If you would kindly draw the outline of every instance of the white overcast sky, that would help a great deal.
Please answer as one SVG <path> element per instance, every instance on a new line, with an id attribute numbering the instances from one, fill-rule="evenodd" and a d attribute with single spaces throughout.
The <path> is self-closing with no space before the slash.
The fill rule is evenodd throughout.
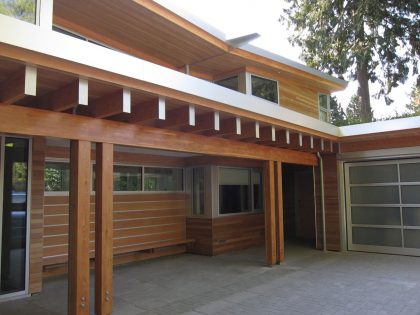
<path id="1" fill-rule="evenodd" d="M 291 46 L 287 39 L 290 33 L 278 20 L 283 8 L 285 7 L 285 2 L 281 0 L 172 0 L 154 0 L 157 2 L 170 8 L 175 7 L 194 16 L 224 33 L 227 39 L 233 38 L 256 32 L 262 35 L 250 44 L 302 63 L 305 63 L 299 59 L 300 52 L 300 48 Z M 394 99 L 393 105 L 386 106 L 383 99 L 378 100 L 371 98 L 372 105 L 375 117 L 380 118 L 391 115 L 396 112 L 402 113 L 405 105 L 409 102 L 409 94 L 414 81 L 413 79 L 399 88 L 393 90 L 390 97 Z M 348 105 L 351 95 L 356 94 L 357 88 L 357 83 L 353 82 L 349 82 L 348 88 L 344 91 L 335 94 L 344 107 Z M 371 95 L 376 92 L 375 86 L 371 86 Z"/>

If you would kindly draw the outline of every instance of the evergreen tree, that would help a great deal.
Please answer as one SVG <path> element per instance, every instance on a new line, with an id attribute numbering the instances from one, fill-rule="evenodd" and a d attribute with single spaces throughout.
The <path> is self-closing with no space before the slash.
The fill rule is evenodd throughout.
<path id="1" fill-rule="evenodd" d="M 331 96 L 330 101 L 330 105 L 331 123 L 337 126 L 341 126 L 348 125 L 348 123 L 346 115 L 341 105 L 335 96 Z"/>
<path id="2" fill-rule="evenodd" d="M 35 23 L 35 12 L 36 0 L 0 0 L 0 14 L 11 16 L 31 23 Z"/>
<path id="3" fill-rule="evenodd" d="M 393 102 L 388 96 L 391 89 L 406 81 L 411 67 L 413 75 L 417 75 L 420 52 L 419 36 L 420 32 L 420 13 L 418 0 L 285 0 L 291 4 L 281 18 L 283 22 L 287 21 L 289 26 L 294 28 L 294 33 L 290 39 L 293 44 L 297 44 L 303 48 L 303 58 L 309 66 L 343 77 L 348 74 L 347 79 L 358 81 L 359 85 L 357 106 L 360 106 L 360 121 L 365 123 L 373 119 L 370 103 L 369 82 L 379 82 L 381 87 L 377 96 L 384 96 L 387 104 Z"/>

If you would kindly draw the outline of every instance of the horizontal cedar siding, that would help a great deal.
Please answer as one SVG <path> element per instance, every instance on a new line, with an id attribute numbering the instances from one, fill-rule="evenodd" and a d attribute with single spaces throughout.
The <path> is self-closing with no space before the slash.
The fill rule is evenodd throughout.
<path id="1" fill-rule="evenodd" d="M 234 215 L 216 218 L 213 221 L 213 254 L 215 255 L 226 252 L 243 249 L 257 245 L 264 244 L 264 233 L 265 229 L 264 222 L 264 213 L 259 214 L 250 214 Z"/>
<path id="2" fill-rule="evenodd" d="M 186 236 L 186 223 L 185 208 L 187 195 L 181 193 L 114 195 L 114 245 L 114 253 L 116 254 L 139 250 L 142 246 L 156 244 L 166 241 L 184 240 Z M 67 262 L 68 246 L 68 196 L 46 196 L 44 208 L 44 232 L 43 265 L 47 266 Z M 91 196 L 91 222 L 90 226 L 91 244 L 91 258 L 94 254 L 94 198 Z"/>
<path id="3" fill-rule="evenodd" d="M 187 218 L 186 223 L 187 239 L 195 239 L 195 243 L 188 249 L 188 252 L 197 254 L 208 255 L 213 255 L 212 232 L 212 219 L 208 218 Z"/>

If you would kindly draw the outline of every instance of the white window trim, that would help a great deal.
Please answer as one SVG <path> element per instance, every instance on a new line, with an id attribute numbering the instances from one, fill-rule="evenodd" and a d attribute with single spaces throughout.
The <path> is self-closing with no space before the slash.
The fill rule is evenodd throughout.
<path id="1" fill-rule="evenodd" d="M 318 96 L 318 100 L 319 118 L 322 122 L 323 121 L 322 119 L 321 112 L 323 112 L 327 114 L 327 121 L 324 122 L 330 123 L 331 121 L 331 115 L 330 98 L 331 98 L 330 94 L 324 93 L 320 93 L 319 91 Z M 322 108 L 320 102 L 320 96 L 322 95 L 326 95 L 327 97 L 327 109 Z"/>
<path id="2" fill-rule="evenodd" d="M 252 96 L 270 103 L 271 104 L 276 104 L 280 105 L 280 86 L 278 80 L 264 76 L 260 75 L 254 73 L 246 72 L 246 94 Z M 268 100 L 252 94 L 252 76 L 264 79 L 271 81 L 276 82 L 277 94 L 277 102 L 273 102 Z"/>
<path id="3" fill-rule="evenodd" d="M 216 166 L 215 185 L 212 186 L 214 190 L 213 193 L 213 197 L 215 208 L 214 206 L 215 211 L 213 213 L 215 217 L 221 217 L 241 215 L 252 214 L 260 214 L 264 213 L 264 195 L 263 198 L 263 204 L 262 209 L 254 209 L 254 198 L 252 186 L 253 174 L 254 169 L 260 169 L 263 177 L 263 173 L 262 168 L 250 167 L 246 167 L 224 166 Z M 247 170 L 251 173 L 249 174 L 250 186 L 250 202 L 251 210 L 244 212 L 230 213 L 220 214 L 220 197 L 219 193 L 220 171 L 221 168 L 225 168 L 238 169 Z M 264 186 L 264 180 L 262 180 L 261 185 Z M 262 187 L 262 191 L 264 191 L 264 187 Z"/>

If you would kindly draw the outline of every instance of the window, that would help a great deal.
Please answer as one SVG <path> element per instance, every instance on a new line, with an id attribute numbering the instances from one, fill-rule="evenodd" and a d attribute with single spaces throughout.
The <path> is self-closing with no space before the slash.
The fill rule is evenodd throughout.
<path id="1" fill-rule="evenodd" d="M 329 122 L 330 120 L 330 96 L 326 94 L 319 94 L 319 106 L 320 120 L 325 122 Z"/>
<path id="2" fill-rule="evenodd" d="M 148 167 L 144 167 L 144 191 L 183 191 L 183 169 L 173 168 L 164 168 Z"/>
<path id="3" fill-rule="evenodd" d="M 234 76 L 232 77 L 231 77 L 215 81 L 215 83 L 224 87 L 237 91 L 239 90 L 239 80 L 238 76 Z"/>
<path id="4" fill-rule="evenodd" d="M 251 76 L 251 94 L 253 95 L 264 99 L 275 103 L 278 103 L 278 88 L 277 81 L 272 80 L 252 75 Z"/>
<path id="5" fill-rule="evenodd" d="M 193 215 L 203 215 L 205 211 L 205 171 L 204 167 L 198 167 L 192 169 L 193 176 L 192 193 L 193 206 L 192 209 Z"/>
<path id="6" fill-rule="evenodd" d="M 253 202 L 253 206 L 255 211 L 262 211 L 263 209 L 263 193 L 262 180 L 263 176 L 262 175 L 262 171 L 259 169 L 253 169 L 252 172 L 252 182 Z"/>
<path id="7" fill-rule="evenodd" d="M 114 165 L 113 178 L 114 191 L 142 191 L 142 167 L 134 166 L 130 166 Z"/>
<path id="8" fill-rule="evenodd" d="M 2 14 L 16 18 L 30 23 L 35 24 L 36 20 L 36 6 L 37 0 L 14 1 L 16 0 L 0 0 L 0 14 Z"/>
<path id="9" fill-rule="evenodd" d="M 69 162 L 46 162 L 45 165 L 44 180 L 45 192 L 69 192 L 70 175 Z"/>

